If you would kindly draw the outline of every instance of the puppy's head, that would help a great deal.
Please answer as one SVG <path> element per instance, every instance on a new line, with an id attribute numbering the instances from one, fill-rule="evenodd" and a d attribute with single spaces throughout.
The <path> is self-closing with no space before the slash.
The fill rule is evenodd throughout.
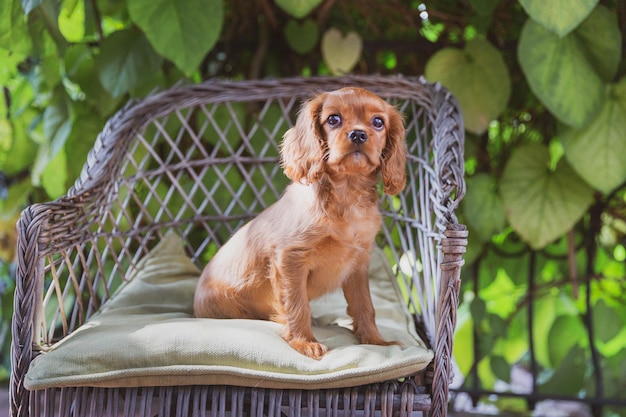
<path id="1" fill-rule="evenodd" d="M 392 106 L 373 93 L 359 88 L 344 88 L 333 92 L 323 93 L 304 103 L 299 113 L 294 127 L 286 132 L 281 149 L 282 160 L 286 175 L 294 182 L 307 183 L 316 182 L 324 172 L 352 175 L 371 176 L 381 171 L 385 193 L 392 195 L 399 193 L 405 187 L 406 175 L 405 171 L 406 149 L 404 138 L 405 130 L 401 114 Z"/>

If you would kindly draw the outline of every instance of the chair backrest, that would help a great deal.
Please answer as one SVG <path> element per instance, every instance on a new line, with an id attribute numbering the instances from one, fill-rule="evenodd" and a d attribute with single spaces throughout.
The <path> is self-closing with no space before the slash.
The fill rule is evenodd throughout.
<path id="1" fill-rule="evenodd" d="M 79 178 L 66 196 L 54 202 L 29 207 L 20 222 L 23 234 L 33 241 L 22 243 L 23 250 L 44 272 L 43 286 L 35 290 L 35 344 L 45 347 L 73 331 L 100 308 L 126 278 L 127 272 L 168 231 L 173 230 L 185 238 L 190 255 L 201 267 L 235 230 L 277 199 L 288 182 L 280 167 L 278 149 L 283 134 L 293 123 L 301 102 L 319 91 L 355 85 L 372 90 L 398 107 L 405 115 L 409 155 L 407 163 L 408 181 L 405 191 L 396 197 L 381 196 L 384 224 L 377 243 L 384 248 L 398 276 L 408 306 L 422 322 L 431 343 L 434 339 L 441 256 L 440 242 L 444 231 L 458 224 L 454 212 L 465 191 L 463 176 L 463 125 L 457 103 L 444 89 L 417 79 L 378 77 L 344 77 L 232 82 L 218 81 L 180 87 L 154 94 L 125 108 L 109 121 L 99 136 Z M 38 233 L 26 234 L 26 227 Z"/>

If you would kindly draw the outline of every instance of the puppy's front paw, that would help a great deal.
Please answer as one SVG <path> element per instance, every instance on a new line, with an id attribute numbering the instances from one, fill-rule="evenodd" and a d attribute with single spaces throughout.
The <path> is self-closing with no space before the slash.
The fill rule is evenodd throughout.
<path id="1" fill-rule="evenodd" d="M 313 341 L 309 341 L 300 339 L 296 339 L 288 342 L 293 348 L 302 354 L 306 356 L 319 361 L 328 350 L 326 346 L 320 343 Z"/>

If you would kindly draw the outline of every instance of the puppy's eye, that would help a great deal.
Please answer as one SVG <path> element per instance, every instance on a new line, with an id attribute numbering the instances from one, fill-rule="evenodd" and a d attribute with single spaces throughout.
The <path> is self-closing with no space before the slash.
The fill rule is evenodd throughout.
<path id="1" fill-rule="evenodd" d="M 379 118 L 378 116 L 373 118 L 371 123 L 374 128 L 378 130 L 382 129 L 384 126 L 384 121 L 380 116 Z"/>
<path id="2" fill-rule="evenodd" d="M 328 117 L 327 122 L 331 127 L 335 127 L 341 124 L 341 116 L 340 116 L 336 114 L 333 114 Z"/>

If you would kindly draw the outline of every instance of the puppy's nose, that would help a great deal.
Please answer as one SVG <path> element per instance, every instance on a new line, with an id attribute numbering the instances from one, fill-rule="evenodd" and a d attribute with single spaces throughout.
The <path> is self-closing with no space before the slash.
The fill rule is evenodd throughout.
<path id="1" fill-rule="evenodd" d="M 361 144 L 367 141 L 368 137 L 367 133 L 365 131 L 361 130 L 353 130 L 348 133 L 348 139 L 355 144 Z"/>

